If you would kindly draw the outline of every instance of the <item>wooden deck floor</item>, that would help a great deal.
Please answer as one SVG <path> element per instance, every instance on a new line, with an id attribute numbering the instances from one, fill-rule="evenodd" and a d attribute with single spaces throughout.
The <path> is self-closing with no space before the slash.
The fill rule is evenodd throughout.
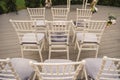
<path id="1" fill-rule="evenodd" d="M 99 10 L 97 13 L 93 14 L 93 19 L 105 20 L 103 19 L 107 20 L 107 17 L 109 13 L 113 13 L 113 14 L 117 15 L 117 23 L 116 25 L 112 25 L 112 26 L 106 29 L 104 35 L 103 35 L 100 47 L 98 57 L 101 57 L 106 56 L 120 58 L 120 8 L 114 7 L 98 6 L 98 10 Z M 16 15 L 15 13 L 12 13 L 0 15 L 0 58 L 4 58 L 11 57 L 9 58 L 16 57 L 20 57 L 21 53 L 20 55 L 20 47 L 18 43 L 17 33 L 16 35 L 15 31 L 9 21 L 9 19 L 18 19 L 16 20 L 23 19 L 29 19 L 29 17 L 27 11 L 28 10 L 22 10 L 18 12 L 20 14 Z M 69 21 L 70 19 L 75 20 L 76 14 L 76 8 L 81 8 L 81 6 L 77 5 L 72 5 L 71 7 L 71 11 L 69 15 Z M 73 51 L 73 47 L 71 47 L 70 50 L 70 59 L 75 60 L 77 55 L 77 50 L 76 53 L 72 53 L 75 51 Z M 27 58 L 31 58 L 34 59 L 39 60 L 39 58 L 38 54 L 30 53 L 31 54 L 26 54 Z M 92 57 L 93 55 L 93 54 L 86 52 L 82 52 L 82 54 L 80 58 L 83 59 L 83 58 Z M 47 20 L 51 20 L 51 14 L 50 9 L 46 9 L 46 18 Z M 52 57 L 55 58 L 65 58 L 65 55 L 63 54 L 56 54 Z M 47 59 L 48 55 L 48 51 L 45 51 L 41 54 L 43 54 L 43 58 L 46 59 Z M 59 5 L 58 7 L 60 7 Z M 62 7 L 64 7 L 63 5 Z"/>

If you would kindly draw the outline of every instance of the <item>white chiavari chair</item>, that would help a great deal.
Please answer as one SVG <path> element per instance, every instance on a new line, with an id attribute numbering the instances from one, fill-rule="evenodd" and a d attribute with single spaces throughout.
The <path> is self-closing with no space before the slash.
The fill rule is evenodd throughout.
<path id="1" fill-rule="evenodd" d="M 107 22 L 108 21 L 98 20 L 91 20 L 87 21 L 87 25 L 86 23 L 84 30 L 80 32 L 79 31 L 76 35 L 76 43 L 79 50 L 78 52 L 77 61 L 78 61 L 80 56 L 81 50 L 94 50 L 95 52 L 95 57 L 97 57 L 98 53 L 99 46 L 100 44 L 101 38 L 105 29 Z"/>
<path id="2" fill-rule="evenodd" d="M 19 39 L 19 43 L 21 47 L 21 56 L 24 57 L 24 52 L 27 51 L 38 51 L 40 56 L 41 61 L 43 61 L 42 57 L 42 53 L 41 53 L 43 48 L 44 42 L 44 33 L 40 33 L 36 31 L 36 21 L 32 20 L 11 20 L 10 18 L 10 23 L 11 21 L 12 25 L 14 28 L 17 34 Z"/>
<path id="3" fill-rule="evenodd" d="M 72 21 L 48 21 L 47 23 L 48 31 L 48 35 L 49 39 L 48 37 L 49 43 L 49 60 L 51 58 L 51 54 L 54 53 L 54 54 L 57 53 L 57 54 L 63 52 L 61 53 L 66 52 L 67 54 L 67 59 L 69 59 L 69 39 L 70 35 L 69 37 L 71 25 Z"/>
<path id="4" fill-rule="evenodd" d="M 85 59 L 86 63 L 85 65 L 86 71 L 88 75 L 91 79 L 92 80 L 120 80 L 120 59 L 118 58 L 110 58 L 105 56 L 102 58 L 89 58 Z"/>
<path id="5" fill-rule="evenodd" d="M 85 80 L 87 80 L 86 72 L 84 68 L 84 66 L 85 62 L 83 61 L 77 62 L 73 62 L 69 60 L 62 60 L 65 62 L 61 62 L 61 60 L 57 59 L 55 60 L 53 60 L 49 61 L 51 60 L 46 60 L 44 63 L 38 62 L 39 63 L 35 62 L 30 62 L 30 63 L 38 77 L 39 80 L 76 80 L 79 73 L 80 73 L 84 72 L 85 76 Z"/>
<path id="6" fill-rule="evenodd" d="M 5 59 L 0 59 L 0 80 L 21 80 L 19 76 L 16 72 L 11 63 L 9 58 Z"/>
<path id="7" fill-rule="evenodd" d="M 69 8 L 51 8 L 52 16 L 53 16 L 53 20 L 65 21 L 69 19 L 68 18 Z"/>
<path id="8" fill-rule="evenodd" d="M 76 15 L 77 13 L 76 21 L 76 25 L 77 29 L 76 30 L 79 28 L 82 28 L 83 27 L 83 23 L 87 20 L 91 20 L 92 16 L 92 13 L 90 9 L 81 9 L 77 8 L 77 12 Z"/>
<path id="9" fill-rule="evenodd" d="M 76 13 L 77 17 L 76 15 L 76 21 L 74 22 L 75 26 L 76 27 L 73 27 L 74 32 L 73 41 L 74 43 L 75 39 L 75 36 L 76 32 L 82 31 L 84 28 L 85 22 L 87 25 L 86 21 L 87 23 L 87 20 L 91 20 L 92 14 L 91 10 L 89 9 L 81 9 L 77 8 Z"/>
<path id="10" fill-rule="evenodd" d="M 88 0 L 83 0 L 82 9 L 86 9 L 88 4 Z"/>
<path id="11" fill-rule="evenodd" d="M 31 20 L 36 20 L 36 24 L 37 28 L 40 32 L 46 32 L 46 28 L 45 19 L 45 8 L 27 8 L 27 10 L 29 14 Z"/>

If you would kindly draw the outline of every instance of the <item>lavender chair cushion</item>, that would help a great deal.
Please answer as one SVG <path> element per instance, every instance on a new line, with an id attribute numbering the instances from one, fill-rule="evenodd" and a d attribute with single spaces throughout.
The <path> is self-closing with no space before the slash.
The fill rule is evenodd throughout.
<path id="1" fill-rule="evenodd" d="M 96 78 L 99 71 L 101 67 L 102 63 L 102 58 L 87 58 L 89 59 L 85 59 L 86 63 L 85 66 L 87 73 L 91 78 L 95 79 Z M 110 66 L 112 62 L 113 61 L 107 61 L 105 65 L 105 68 L 109 68 L 107 67 Z M 110 78 L 114 78 L 118 79 L 119 78 L 114 76 L 110 75 L 112 76 L 106 76 Z M 107 71 L 107 73 L 110 73 L 115 74 L 113 73 L 117 74 L 117 72 L 111 72 Z M 115 65 L 111 67 L 115 68 L 114 69 L 116 68 Z M 104 70 L 104 72 L 105 72 L 105 71 Z"/>
<path id="2" fill-rule="evenodd" d="M 15 69 L 21 79 L 22 80 L 29 80 L 27 79 L 31 77 L 31 76 L 34 72 L 34 71 L 30 65 L 29 66 L 29 61 L 37 62 L 37 61 L 29 59 L 19 58 L 12 58 L 11 61 L 12 64 L 14 69 Z"/>
<path id="3" fill-rule="evenodd" d="M 39 41 L 43 39 L 44 37 L 44 33 L 37 33 L 37 38 L 36 40 L 35 33 L 28 33 L 24 34 L 24 35 L 22 39 L 22 44 L 23 44 L 27 43 L 25 44 L 29 43 L 33 43 L 33 44 L 37 43 L 37 39 Z"/>

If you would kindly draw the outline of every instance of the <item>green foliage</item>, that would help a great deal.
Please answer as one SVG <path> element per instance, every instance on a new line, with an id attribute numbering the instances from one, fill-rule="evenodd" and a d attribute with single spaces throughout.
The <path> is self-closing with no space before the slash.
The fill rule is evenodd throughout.
<path id="1" fill-rule="evenodd" d="M 25 1 L 23 0 L 16 0 L 17 9 L 19 10 L 20 9 L 24 9 L 25 7 Z"/>
<path id="2" fill-rule="evenodd" d="M 1 0 L 0 3 L 0 8 L 1 6 L 0 11 L 1 13 L 5 13 L 7 11 L 6 7 L 6 3 L 5 0 Z"/>
<path id="3" fill-rule="evenodd" d="M 0 14 L 3 14 L 4 12 L 4 11 L 1 5 L 0 8 Z"/>
<path id="4" fill-rule="evenodd" d="M 40 7 L 41 3 L 40 4 L 41 0 L 25 0 L 25 6 L 28 7 L 34 8 L 39 7 Z"/>
<path id="5" fill-rule="evenodd" d="M 62 5 L 67 4 L 67 0 L 52 0 L 52 4 L 55 5 Z"/>
<path id="6" fill-rule="evenodd" d="M 83 3 L 82 0 L 71 0 L 71 4 L 82 4 Z"/>
<path id="7" fill-rule="evenodd" d="M 98 3 L 100 5 L 113 6 L 120 7 L 120 0 L 99 0 Z"/>
<path id="8" fill-rule="evenodd" d="M 7 12 L 15 12 L 13 11 L 17 12 L 17 9 L 16 0 L 6 0 L 6 4 Z"/>

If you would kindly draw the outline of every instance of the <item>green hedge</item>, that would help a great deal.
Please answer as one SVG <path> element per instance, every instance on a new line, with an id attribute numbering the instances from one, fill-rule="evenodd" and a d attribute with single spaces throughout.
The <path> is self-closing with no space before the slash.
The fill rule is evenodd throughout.
<path id="1" fill-rule="evenodd" d="M 100 5 L 113 6 L 120 7 L 120 0 L 99 0 L 98 3 Z"/>
<path id="2" fill-rule="evenodd" d="M 16 11 L 20 9 L 23 9 L 27 7 L 38 7 L 45 6 L 45 0 L 0 0 L 0 14 L 6 13 L 7 12 Z M 120 7 L 120 0 L 98 0 L 98 5 L 100 5 L 113 6 Z M 52 0 L 52 5 L 66 5 L 67 4 L 67 0 Z M 82 1 L 84 0 L 71 0 L 71 4 L 82 4 Z M 88 2 L 91 2 L 93 0 L 88 0 Z"/>

